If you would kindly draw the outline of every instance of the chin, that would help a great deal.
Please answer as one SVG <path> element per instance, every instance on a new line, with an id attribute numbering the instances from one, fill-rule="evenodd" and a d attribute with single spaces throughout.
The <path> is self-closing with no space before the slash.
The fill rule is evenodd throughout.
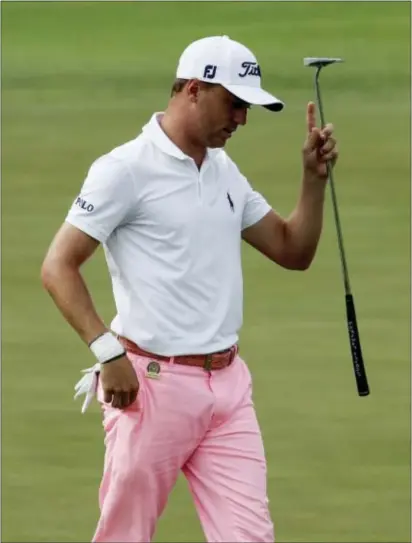
<path id="1" fill-rule="evenodd" d="M 222 149 L 226 146 L 227 140 L 228 139 L 222 138 L 217 138 L 209 142 L 208 148 L 217 149 L 221 148 Z"/>

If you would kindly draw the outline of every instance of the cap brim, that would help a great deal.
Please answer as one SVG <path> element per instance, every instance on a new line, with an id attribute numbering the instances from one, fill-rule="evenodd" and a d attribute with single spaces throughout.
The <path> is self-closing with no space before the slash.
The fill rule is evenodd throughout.
<path id="1" fill-rule="evenodd" d="M 223 87 L 240 99 L 250 104 L 262 106 L 271 111 L 278 112 L 284 108 L 284 103 L 280 100 L 261 88 L 241 85 L 222 84 Z"/>

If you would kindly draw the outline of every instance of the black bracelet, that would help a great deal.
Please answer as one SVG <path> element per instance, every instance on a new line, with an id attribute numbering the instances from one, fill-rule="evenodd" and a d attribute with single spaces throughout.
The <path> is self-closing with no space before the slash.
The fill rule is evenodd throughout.
<path id="1" fill-rule="evenodd" d="M 118 355 L 112 358 L 107 360 L 104 362 L 101 363 L 104 364 L 112 362 L 121 358 L 125 356 L 126 355 L 126 351 L 125 351 L 120 355 Z"/>
<path id="2" fill-rule="evenodd" d="M 95 338 L 88 343 L 88 347 L 90 348 L 90 347 L 97 339 L 101 337 L 107 333 L 109 332 L 106 332 L 108 331 L 104 332 L 95 337 Z"/>

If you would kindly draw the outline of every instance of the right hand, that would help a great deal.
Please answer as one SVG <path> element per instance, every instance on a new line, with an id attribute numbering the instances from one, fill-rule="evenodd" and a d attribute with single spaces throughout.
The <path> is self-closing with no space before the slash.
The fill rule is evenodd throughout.
<path id="1" fill-rule="evenodd" d="M 309 101 L 307 108 L 307 135 L 303 150 L 303 162 L 305 177 L 323 183 L 327 181 L 328 173 L 327 162 L 330 162 L 331 167 L 334 167 L 338 157 L 338 153 L 336 145 L 336 141 L 333 135 L 334 128 L 332 124 L 328 124 L 322 129 L 316 127 L 316 119 L 315 104 Z"/>
<path id="2" fill-rule="evenodd" d="M 129 406 L 136 400 L 139 389 L 139 382 L 135 370 L 126 355 L 121 358 L 101 365 L 100 374 L 100 378 L 104 394 L 104 403 L 110 403 L 115 408 L 123 409 Z"/>

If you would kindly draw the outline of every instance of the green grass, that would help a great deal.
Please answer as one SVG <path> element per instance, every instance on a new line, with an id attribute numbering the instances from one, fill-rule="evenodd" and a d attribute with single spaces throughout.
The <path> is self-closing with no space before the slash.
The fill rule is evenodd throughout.
<path id="1" fill-rule="evenodd" d="M 335 175 L 347 254 L 372 396 L 357 398 L 345 325 L 343 287 L 330 199 L 327 205 L 324 231 L 314 266 L 304 274 L 282 271 L 249 248 L 244 249 L 245 318 L 240 347 L 253 372 L 255 399 L 264 435 L 269 468 L 269 491 L 278 542 L 410 542 L 410 313 L 410 207 L 410 114 L 409 3 L 381 2 L 224 2 L 218 3 L 2 2 L 2 410 L 2 541 L 89 541 L 98 516 L 97 493 L 103 458 L 102 430 L 97 406 L 82 418 L 71 392 L 80 370 L 94 362 L 41 288 L 39 270 L 47 247 L 78 190 L 90 163 L 100 154 L 136 135 L 153 112 L 165 108 L 178 56 L 188 42 L 203 35 L 225 33 L 251 46 L 262 64 L 265 86 L 287 102 L 283 114 L 274 116 L 262 110 L 251 110 L 249 125 L 230 142 L 229 152 L 259 191 L 285 216 L 292 210 L 299 189 L 306 102 L 313 99 L 312 72 L 302 67 L 303 56 L 342 56 L 347 61 L 321 75 L 327 119 L 335 124 L 341 155 Z M 159 526 L 156 541 L 202 541 L 202 534 L 184 480 L 180 480 Z M 101 251 L 85 270 L 96 303 L 106 322 L 114 315 L 111 291 Z"/>

